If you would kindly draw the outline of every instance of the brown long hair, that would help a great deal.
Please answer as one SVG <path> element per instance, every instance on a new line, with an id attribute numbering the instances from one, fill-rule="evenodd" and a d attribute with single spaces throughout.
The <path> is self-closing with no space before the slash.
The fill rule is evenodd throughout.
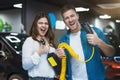
<path id="1" fill-rule="evenodd" d="M 47 33 L 46 32 L 45 37 L 49 40 L 47 41 L 55 47 L 54 40 L 54 33 L 52 29 L 51 23 L 49 18 L 48 13 L 42 12 L 38 14 L 35 18 L 32 24 L 31 28 L 29 32 L 29 34 L 33 39 L 37 41 L 37 39 L 36 39 L 39 34 L 39 33 L 37 29 L 37 23 L 39 19 L 44 17 L 47 18 L 49 27 Z"/>

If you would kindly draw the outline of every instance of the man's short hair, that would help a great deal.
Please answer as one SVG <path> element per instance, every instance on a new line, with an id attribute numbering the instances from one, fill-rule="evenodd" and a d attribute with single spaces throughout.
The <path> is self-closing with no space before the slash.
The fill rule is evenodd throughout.
<path id="1" fill-rule="evenodd" d="M 75 7 L 72 5 L 65 5 L 61 10 L 61 15 L 63 15 L 63 13 L 71 9 L 73 9 L 76 13 Z"/>

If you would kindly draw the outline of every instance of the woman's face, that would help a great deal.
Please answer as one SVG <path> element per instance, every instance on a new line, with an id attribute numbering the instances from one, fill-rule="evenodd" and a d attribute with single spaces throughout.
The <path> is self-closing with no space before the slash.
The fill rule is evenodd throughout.
<path id="1" fill-rule="evenodd" d="M 37 29 L 39 33 L 39 34 L 41 37 L 45 36 L 46 32 L 47 33 L 49 26 L 49 25 L 48 21 L 46 17 L 42 17 L 44 18 L 40 18 L 37 23 Z"/>

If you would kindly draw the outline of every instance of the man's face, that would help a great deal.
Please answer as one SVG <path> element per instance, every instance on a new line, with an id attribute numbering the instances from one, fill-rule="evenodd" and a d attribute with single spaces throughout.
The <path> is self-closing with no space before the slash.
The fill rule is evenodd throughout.
<path id="1" fill-rule="evenodd" d="M 72 32 L 77 32 L 79 29 L 79 21 L 78 23 L 79 15 L 72 9 L 69 10 L 63 13 L 63 19 L 65 23 L 69 28 L 71 31 Z"/>

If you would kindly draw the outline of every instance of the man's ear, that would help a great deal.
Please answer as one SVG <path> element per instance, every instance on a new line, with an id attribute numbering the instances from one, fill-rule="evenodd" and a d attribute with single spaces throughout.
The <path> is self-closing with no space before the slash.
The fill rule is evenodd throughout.
<path id="1" fill-rule="evenodd" d="M 76 13 L 78 17 L 79 20 L 79 15 L 80 14 Z"/>

